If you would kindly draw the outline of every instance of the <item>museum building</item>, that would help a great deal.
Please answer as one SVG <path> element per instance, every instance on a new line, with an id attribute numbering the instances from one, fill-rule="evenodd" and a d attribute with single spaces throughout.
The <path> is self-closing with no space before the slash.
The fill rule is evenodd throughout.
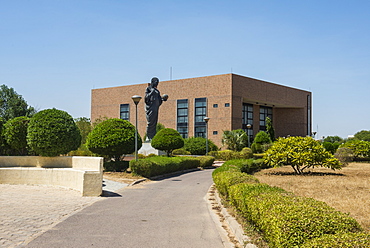
<path id="1" fill-rule="evenodd" d="M 312 125 L 312 96 L 311 92 L 234 74 L 219 75 L 166 81 L 160 81 L 158 88 L 162 96 L 165 94 L 169 95 L 168 100 L 162 104 L 159 110 L 158 122 L 169 128 L 177 129 L 184 138 L 189 137 L 206 136 L 206 126 L 205 117 L 209 117 L 207 137 L 220 147 L 223 131 L 227 130 L 244 129 L 252 139 L 260 130 L 266 130 L 266 117 L 271 118 L 275 131 L 275 135 L 278 137 L 311 135 Z M 138 105 L 138 128 L 140 135 L 144 137 L 146 130 L 146 123 L 144 96 L 146 88 L 151 79 L 147 83 L 115 87 L 93 89 L 91 100 L 91 122 L 104 117 L 125 119 L 135 125 L 136 108 L 131 96 L 138 95 L 143 98 Z"/>

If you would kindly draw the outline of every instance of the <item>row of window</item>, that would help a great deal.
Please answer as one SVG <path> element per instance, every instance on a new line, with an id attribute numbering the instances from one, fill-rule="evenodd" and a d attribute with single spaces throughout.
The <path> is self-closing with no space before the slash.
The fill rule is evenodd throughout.
<path id="1" fill-rule="evenodd" d="M 206 116 L 207 110 L 207 98 L 195 98 L 194 135 L 196 137 L 206 137 L 206 124 L 204 120 Z M 183 138 L 188 138 L 188 99 L 182 99 L 177 101 L 177 130 Z M 242 129 L 246 132 L 248 136 L 253 137 L 253 104 L 243 103 L 242 114 Z M 272 107 L 268 107 L 260 106 L 259 120 L 260 130 L 266 131 L 266 118 L 268 117 L 272 120 Z M 120 118 L 125 120 L 129 120 L 129 104 L 120 104 Z M 225 103 L 225 107 L 229 107 L 231 105 L 229 103 Z M 218 134 L 217 131 L 213 131 L 214 136 Z M 217 108 L 219 104 L 214 104 L 213 107 Z"/>

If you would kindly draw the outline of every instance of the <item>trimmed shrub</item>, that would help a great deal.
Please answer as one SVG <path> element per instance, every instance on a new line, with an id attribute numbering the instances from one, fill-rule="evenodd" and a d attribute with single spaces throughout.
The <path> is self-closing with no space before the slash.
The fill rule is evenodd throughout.
<path id="1" fill-rule="evenodd" d="M 80 146 L 81 140 L 80 132 L 73 119 L 67 112 L 53 108 L 44 110 L 37 113 L 31 118 L 28 125 L 27 138 L 27 142 L 29 146 L 33 151 L 42 156 L 57 156 L 61 154 L 66 154 L 71 151 L 76 149 Z"/>
<path id="2" fill-rule="evenodd" d="M 318 238 L 313 239 L 306 242 L 300 247 L 303 248 L 363 248 L 370 247 L 370 234 L 364 233 L 341 233 L 343 234 L 329 235 L 324 235 Z"/>
<path id="3" fill-rule="evenodd" d="M 324 203 L 310 198 L 298 197 L 279 188 L 270 186 L 263 184 L 244 184 L 232 185 L 229 190 L 230 202 L 242 213 L 245 218 L 253 223 L 263 232 L 266 239 L 271 247 L 298 247 L 310 239 L 317 238 L 325 234 L 337 234 L 345 232 L 358 232 L 362 231 L 360 225 L 352 218 L 345 214 L 335 210 Z"/>
<path id="4" fill-rule="evenodd" d="M 27 135 L 27 130 L 30 119 L 29 117 L 21 116 L 22 117 L 17 117 L 6 122 L 4 126 L 4 136 L 7 143 L 12 148 L 16 150 L 19 155 L 26 155 L 28 154 Z"/>
<path id="5" fill-rule="evenodd" d="M 212 174 L 213 178 L 216 174 L 226 171 L 233 172 L 242 172 L 239 170 L 241 169 L 234 165 L 227 165 L 223 164 L 222 166 L 217 168 L 212 172 Z"/>
<path id="6" fill-rule="evenodd" d="M 111 172 L 119 172 L 126 171 L 129 167 L 129 161 L 111 161 L 107 162 L 104 162 L 104 171 Z"/>
<path id="7" fill-rule="evenodd" d="M 183 148 L 178 148 L 180 149 L 176 149 L 172 151 L 172 155 L 191 155 L 191 153 Z"/>
<path id="8" fill-rule="evenodd" d="M 272 142 L 270 137 L 269 134 L 263 131 L 259 131 L 261 132 L 258 132 L 251 146 L 253 153 L 262 153 L 266 151 L 266 150 L 270 147 L 265 145 L 267 144 L 271 144 Z"/>
<path id="9" fill-rule="evenodd" d="M 214 161 L 215 161 L 215 158 L 211 156 L 201 156 L 196 158 L 200 160 L 200 167 L 203 168 L 210 167 L 212 166 Z"/>
<path id="10" fill-rule="evenodd" d="M 151 177 L 165 174 L 178 171 L 189 169 L 196 168 L 200 166 L 200 160 L 196 158 L 186 157 L 165 157 L 157 156 L 155 157 L 149 157 L 145 159 L 141 159 L 137 161 L 133 160 L 130 161 L 130 168 L 132 172 L 138 175 L 145 177 Z"/>
<path id="11" fill-rule="evenodd" d="M 220 194 L 224 196 L 224 197 L 228 197 L 228 192 L 231 186 L 236 184 L 243 183 L 259 183 L 258 179 L 252 176 L 245 173 L 233 171 L 233 172 L 228 171 L 224 171 L 218 173 L 213 176 L 214 183 L 215 183 Z"/>
<path id="12" fill-rule="evenodd" d="M 253 157 L 253 152 L 251 148 L 245 147 L 240 151 L 240 158 L 244 159 L 248 159 Z"/>
<path id="13" fill-rule="evenodd" d="M 152 147 L 159 150 L 165 151 L 167 154 L 169 157 L 174 149 L 182 148 L 184 145 L 184 141 L 179 132 L 173 129 L 169 128 L 165 128 L 161 130 L 153 137 L 153 138 L 151 142 Z"/>
<path id="14" fill-rule="evenodd" d="M 115 161 L 119 161 L 121 156 L 135 152 L 135 128 L 129 121 L 116 118 L 112 118 L 103 121 L 96 125 L 94 129 L 90 132 L 87 138 L 86 145 L 91 152 L 105 156 L 108 156 L 115 159 Z M 138 133 L 138 149 L 140 149 L 142 145 L 142 141 L 140 136 Z"/>
<path id="15" fill-rule="evenodd" d="M 240 171 L 248 174 L 252 174 L 257 171 L 262 170 L 260 169 L 265 168 L 263 161 L 263 159 L 257 159 L 259 160 L 251 159 L 232 159 L 234 160 L 230 160 L 224 163 L 224 165 L 233 165 L 237 166 L 240 170 Z"/>
<path id="16" fill-rule="evenodd" d="M 205 155 L 206 153 L 206 138 L 200 137 L 189 137 L 191 138 L 184 139 L 184 145 L 183 149 L 187 150 L 192 155 Z M 209 152 L 218 150 L 218 148 L 212 141 L 208 139 L 208 150 Z"/>

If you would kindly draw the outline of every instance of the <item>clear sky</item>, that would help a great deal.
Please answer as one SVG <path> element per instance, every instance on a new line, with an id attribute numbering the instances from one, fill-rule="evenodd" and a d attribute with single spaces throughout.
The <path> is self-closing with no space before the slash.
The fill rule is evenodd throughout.
<path id="1" fill-rule="evenodd" d="M 208 0 L 169 1 L 79 0 L 0 0 L 0 83 L 13 88 L 32 106 L 39 110 L 50 108 L 65 110 L 74 117 L 90 117 L 91 89 L 150 82 L 151 77 L 156 76 L 163 81 L 170 79 L 170 70 L 172 66 L 172 79 L 179 79 L 228 73 L 233 73 L 310 91 L 313 93 L 313 131 L 318 131 L 318 136 L 338 135 L 344 138 L 361 130 L 370 130 L 369 98 L 370 92 L 370 1 L 312 0 L 278 0 L 254 1 L 250 0 L 226 1 Z"/>

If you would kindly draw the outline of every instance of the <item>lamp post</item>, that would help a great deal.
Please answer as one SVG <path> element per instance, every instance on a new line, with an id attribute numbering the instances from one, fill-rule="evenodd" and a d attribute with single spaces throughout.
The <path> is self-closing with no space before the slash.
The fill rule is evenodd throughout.
<path id="1" fill-rule="evenodd" d="M 204 120 L 206 124 L 206 157 L 208 154 L 208 122 L 210 119 L 209 117 L 205 117 Z"/>
<path id="2" fill-rule="evenodd" d="M 138 158 L 138 104 L 140 101 L 142 97 L 137 95 L 133 95 L 135 96 L 132 96 L 132 99 L 135 104 L 136 108 L 136 117 L 135 134 L 135 159 L 137 162 Z"/>
<path id="3" fill-rule="evenodd" d="M 252 125 L 251 124 L 247 124 L 246 128 L 247 127 L 248 144 L 248 147 L 250 147 L 250 139 L 249 130 L 251 129 Z"/>

